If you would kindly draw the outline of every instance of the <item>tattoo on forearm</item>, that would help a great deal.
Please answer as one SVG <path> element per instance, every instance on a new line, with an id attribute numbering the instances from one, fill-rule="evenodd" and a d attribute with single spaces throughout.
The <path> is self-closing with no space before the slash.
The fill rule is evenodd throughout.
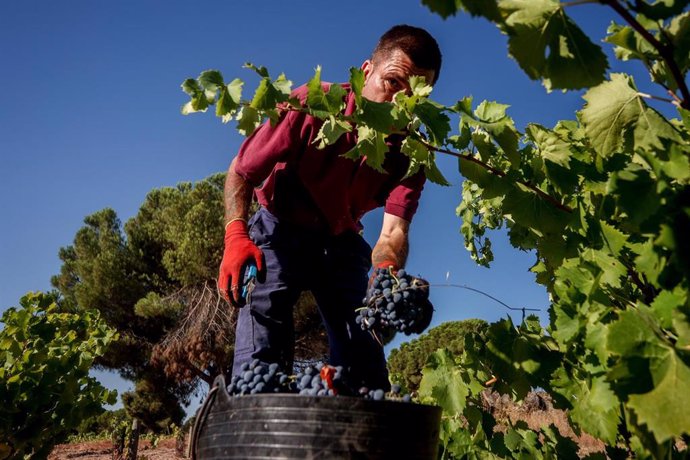
<path id="1" fill-rule="evenodd" d="M 242 177 L 235 173 L 233 165 L 230 166 L 226 179 L 224 189 L 225 217 L 226 222 L 236 218 L 240 218 L 247 219 L 252 197 L 253 189 Z"/>
<path id="2" fill-rule="evenodd" d="M 405 238 L 396 245 L 398 247 L 396 251 L 389 245 L 383 245 L 377 244 L 372 253 L 372 262 L 374 266 L 387 261 L 394 262 L 397 267 L 400 268 L 404 267 L 408 256 L 409 246 L 407 239 Z"/>

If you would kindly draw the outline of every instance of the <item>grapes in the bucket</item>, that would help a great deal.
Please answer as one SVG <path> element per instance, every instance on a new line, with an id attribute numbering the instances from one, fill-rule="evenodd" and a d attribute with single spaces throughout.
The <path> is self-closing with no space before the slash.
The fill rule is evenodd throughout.
<path id="1" fill-rule="evenodd" d="M 268 365 L 261 363 L 256 359 L 249 363 L 244 363 L 241 368 L 241 373 L 232 377 L 228 386 L 228 393 L 232 395 L 241 395 L 263 393 L 284 393 L 291 392 L 290 387 L 291 377 L 281 371 L 277 363 L 273 363 Z"/>
<path id="2" fill-rule="evenodd" d="M 353 388 L 347 377 L 347 371 L 341 366 L 332 366 L 322 363 L 306 366 L 293 375 L 288 375 L 281 371 L 278 364 L 274 363 L 266 365 L 255 359 L 250 363 L 244 363 L 239 374 L 232 377 L 228 386 L 228 394 L 235 396 L 274 393 L 294 393 L 307 396 L 323 396 L 352 395 L 374 400 L 393 400 L 407 402 L 411 401 L 410 395 L 401 395 L 400 385 L 393 384 L 390 392 L 380 389 L 370 389 L 366 387 Z"/>

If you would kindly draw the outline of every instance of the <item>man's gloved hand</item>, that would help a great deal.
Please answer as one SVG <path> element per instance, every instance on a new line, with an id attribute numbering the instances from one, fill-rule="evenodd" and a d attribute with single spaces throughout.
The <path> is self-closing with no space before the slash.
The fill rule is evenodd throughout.
<path id="1" fill-rule="evenodd" d="M 389 260 L 378 263 L 374 268 L 377 269 L 392 269 L 394 273 L 398 270 L 397 264 L 392 261 Z"/>
<path id="2" fill-rule="evenodd" d="M 239 306 L 240 295 L 243 279 L 243 269 L 253 261 L 256 265 L 258 273 L 263 272 L 263 255 L 261 251 L 251 240 L 248 234 L 246 222 L 240 218 L 229 223 L 226 227 L 224 242 L 224 250 L 219 272 L 218 284 L 218 288 L 221 294 L 225 299 L 230 301 L 235 306 Z"/>

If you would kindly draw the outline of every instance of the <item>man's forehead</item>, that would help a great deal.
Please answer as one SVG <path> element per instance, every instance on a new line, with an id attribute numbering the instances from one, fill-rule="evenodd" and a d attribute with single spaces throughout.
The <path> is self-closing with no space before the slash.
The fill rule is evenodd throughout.
<path id="1" fill-rule="evenodd" d="M 399 76 L 408 77 L 414 75 L 422 76 L 426 78 L 427 82 L 433 81 L 434 71 L 430 69 L 426 69 L 418 67 L 414 64 L 412 60 L 406 53 L 398 49 L 394 49 L 386 56 L 384 56 L 379 60 L 378 65 L 382 71 L 398 73 L 402 75 Z"/>

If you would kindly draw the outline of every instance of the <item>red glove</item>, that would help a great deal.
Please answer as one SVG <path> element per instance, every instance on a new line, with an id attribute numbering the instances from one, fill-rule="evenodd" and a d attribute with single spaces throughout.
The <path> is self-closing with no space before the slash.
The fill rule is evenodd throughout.
<path id="1" fill-rule="evenodd" d="M 377 268 L 392 269 L 394 272 L 398 270 L 398 268 L 395 262 L 388 260 L 387 260 L 377 264 L 374 268 L 377 269 Z"/>
<path id="2" fill-rule="evenodd" d="M 260 274 L 263 270 L 263 255 L 260 249 L 253 243 L 249 237 L 247 229 L 247 223 L 243 220 L 234 220 L 229 223 L 226 228 L 224 240 L 224 252 L 219 271 L 218 288 L 222 296 L 231 302 L 235 305 L 239 305 L 239 300 L 243 271 L 247 264 L 253 260 Z M 228 291 L 228 285 L 230 285 L 230 291 Z"/>
<path id="3" fill-rule="evenodd" d="M 367 289 L 367 294 L 365 299 L 369 299 L 372 298 L 372 293 L 374 290 L 373 285 L 374 280 L 378 274 L 384 270 L 387 271 L 391 269 L 395 275 L 398 269 L 395 262 L 390 260 L 386 260 L 375 265 L 370 276 Z"/>
<path id="4" fill-rule="evenodd" d="M 398 268 L 395 262 L 390 260 L 386 260 L 377 264 L 373 267 L 372 273 L 369 279 L 369 285 L 370 287 L 374 278 L 378 273 L 382 269 L 386 269 L 384 270 L 392 269 L 393 273 L 397 272 Z"/>

